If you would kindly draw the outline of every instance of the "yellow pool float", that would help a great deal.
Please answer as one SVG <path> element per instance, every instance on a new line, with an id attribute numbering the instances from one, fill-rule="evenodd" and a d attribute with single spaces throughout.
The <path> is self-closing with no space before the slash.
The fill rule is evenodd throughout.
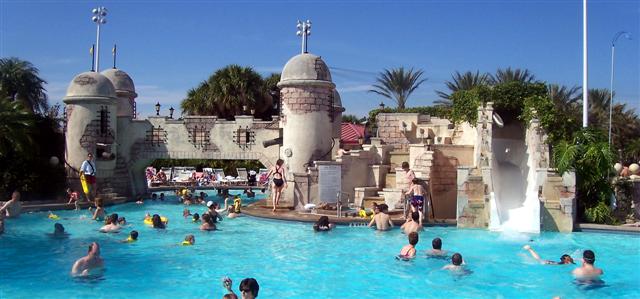
<path id="1" fill-rule="evenodd" d="M 152 218 L 153 217 L 145 217 L 144 222 L 144 224 L 149 225 L 153 225 Z M 161 223 L 162 221 L 165 225 L 168 224 L 168 218 L 164 217 L 166 216 L 161 216 Z"/>
<path id="2" fill-rule="evenodd" d="M 54 220 L 58 220 L 60 217 L 59 216 L 52 213 L 49 213 L 48 218 Z"/>

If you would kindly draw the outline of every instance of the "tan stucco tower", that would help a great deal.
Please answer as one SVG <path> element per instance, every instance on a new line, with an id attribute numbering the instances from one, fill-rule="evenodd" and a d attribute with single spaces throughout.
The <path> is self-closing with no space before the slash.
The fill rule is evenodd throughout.
<path id="1" fill-rule="evenodd" d="M 86 158 L 88 153 L 93 153 L 96 158 L 97 179 L 110 177 L 115 167 L 115 162 L 117 127 L 117 98 L 116 91 L 112 83 L 108 78 L 97 72 L 85 72 L 74 77 L 69 86 L 63 101 L 66 105 L 66 162 L 73 168 L 77 170 Z"/>
<path id="2" fill-rule="evenodd" d="M 278 84 L 281 96 L 283 117 L 281 122 L 283 130 L 283 143 L 281 155 L 285 161 L 289 172 L 298 173 L 306 173 L 308 167 L 315 160 L 330 160 L 333 141 L 334 121 L 340 122 L 341 116 L 336 118 L 334 96 L 335 85 L 332 81 L 329 69 L 321 57 L 312 54 L 304 53 L 295 56 L 286 63 L 282 72 L 281 80 Z"/>
<path id="3" fill-rule="evenodd" d="M 108 78 L 114 86 L 118 100 L 117 109 L 117 117 L 130 117 L 135 118 L 134 112 L 135 103 L 135 99 L 137 96 L 135 89 L 134 82 L 128 74 L 120 69 L 113 68 L 103 71 L 101 74 Z"/>

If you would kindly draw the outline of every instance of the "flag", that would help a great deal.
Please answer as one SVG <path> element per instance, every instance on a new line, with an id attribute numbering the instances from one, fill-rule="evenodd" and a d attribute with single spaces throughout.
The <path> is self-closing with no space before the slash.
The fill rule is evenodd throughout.
<path id="1" fill-rule="evenodd" d="M 89 50 L 90 55 L 93 55 L 94 49 L 94 45 L 92 45 Z"/>
<path id="2" fill-rule="evenodd" d="M 115 43 L 112 49 L 112 54 L 115 54 L 116 52 L 116 45 Z"/>

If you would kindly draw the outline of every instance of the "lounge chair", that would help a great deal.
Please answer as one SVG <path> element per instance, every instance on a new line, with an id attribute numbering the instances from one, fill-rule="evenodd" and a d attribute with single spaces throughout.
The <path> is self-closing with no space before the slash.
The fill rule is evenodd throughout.
<path id="1" fill-rule="evenodd" d="M 213 171 L 218 182 L 223 185 L 229 185 L 231 182 L 229 178 L 225 176 L 224 171 L 223 169 L 219 168 L 214 168 Z"/>
<path id="2" fill-rule="evenodd" d="M 237 177 L 233 180 L 231 181 L 233 182 L 240 185 L 247 185 L 248 183 L 248 173 L 246 169 L 247 168 L 236 168 L 237 173 Z"/>

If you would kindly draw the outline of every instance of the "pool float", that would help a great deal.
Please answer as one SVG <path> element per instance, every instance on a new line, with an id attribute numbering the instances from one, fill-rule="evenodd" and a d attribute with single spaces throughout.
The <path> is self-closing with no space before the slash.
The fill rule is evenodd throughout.
<path id="1" fill-rule="evenodd" d="M 192 246 L 193 244 L 188 241 L 183 241 L 181 244 L 181 245 L 186 246 Z"/>
<path id="2" fill-rule="evenodd" d="M 235 198 L 233 204 L 235 213 L 240 213 L 241 211 L 241 199 L 239 198 Z"/>
<path id="3" fill-rule="evenodd" d="M 153 225 L 152 218 L 150 217 L 146 217 L 144 220 L 144 224 L 149 225 Z M 162 222 L 166 225 L 168 222 L 168 218 L 164 217 L 166 216 L 161 216 L 161 222 Z"/>
<path id="4" fill-rule="evenodd" d="M 84 173 L 80 173 L 80 178 L 82 189 L 85 195 L 88 195 L 89 193 L 89 186 L 88 181 L 87 181 Z"/>
<path id="5" fill-rule="evenodd" d="M 52 213 L 49 213 L 48 218 L 54 220 L 58 220 L 60 217 L 59 216 Z"/>
<path id="6" fill-rule="evenodd" d="M 125 240 L 127 243 L 131 243 L 136 241 L 138 240 L 134 239 L 130 236 Z"/>

